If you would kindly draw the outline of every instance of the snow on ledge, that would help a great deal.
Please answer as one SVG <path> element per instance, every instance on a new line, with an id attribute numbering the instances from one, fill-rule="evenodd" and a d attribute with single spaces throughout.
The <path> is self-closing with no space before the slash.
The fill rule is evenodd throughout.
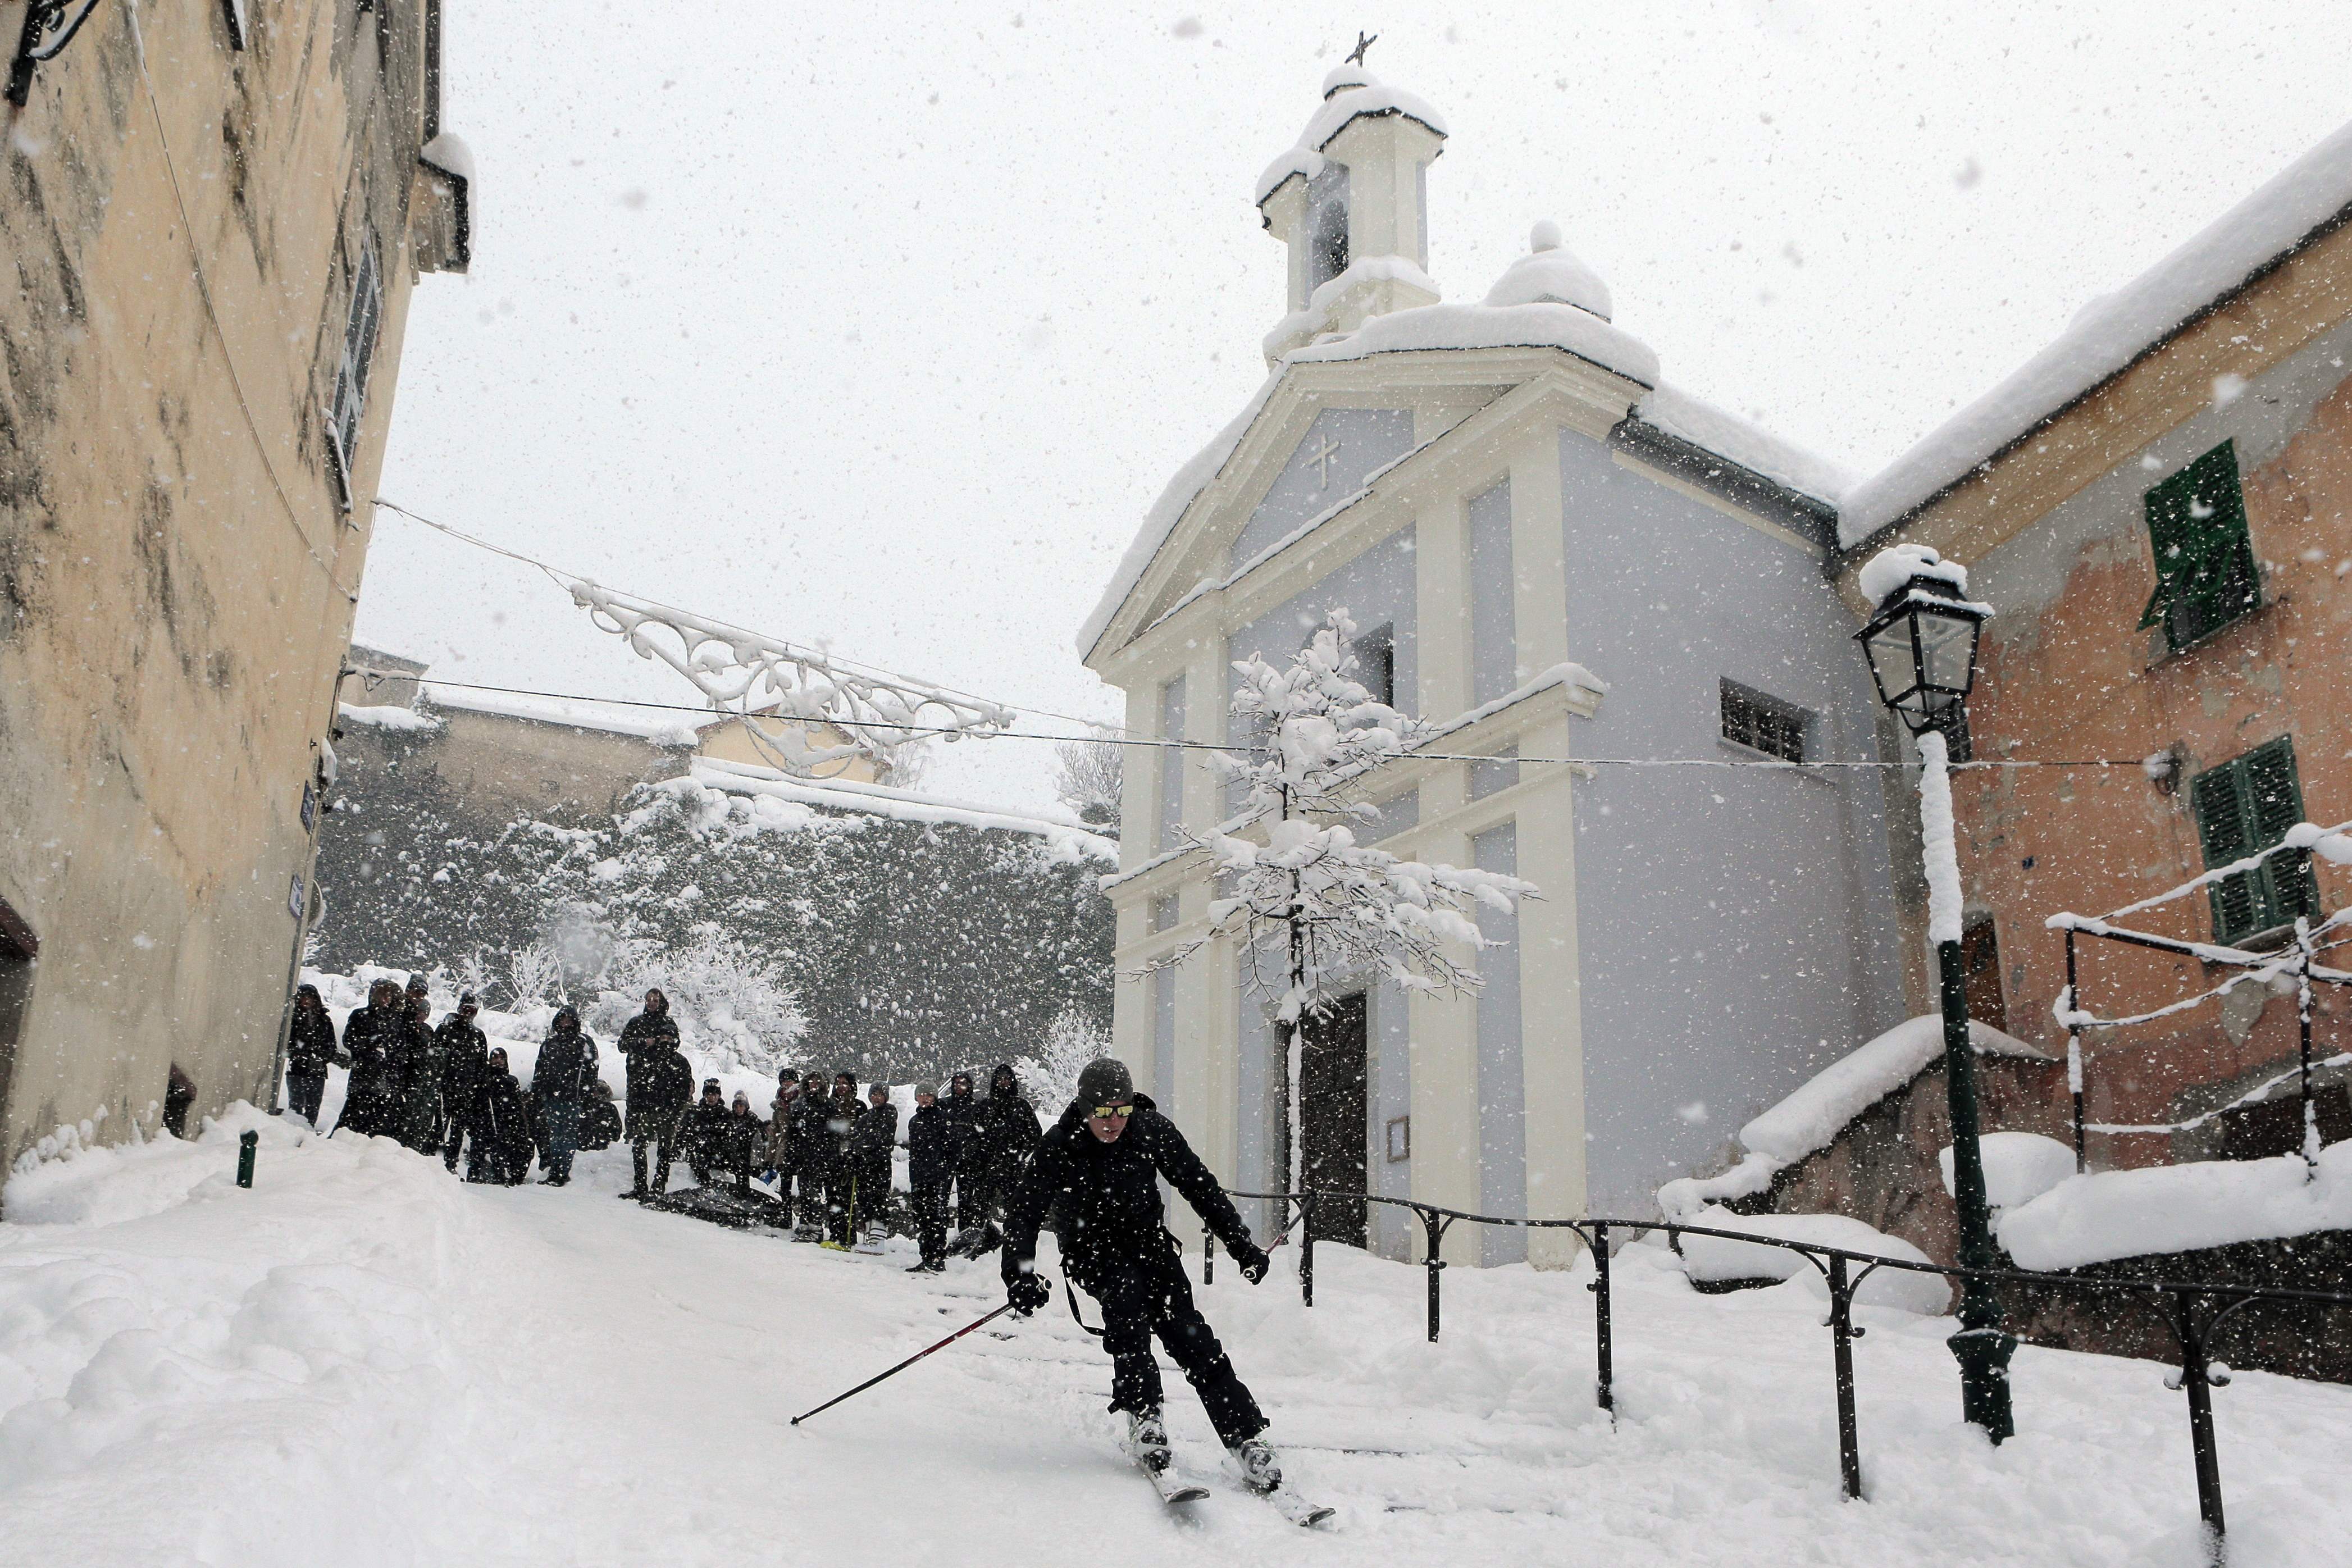
<path id="1" fill-rule="evenodd" d="M 853 781 L 803 779 L 773 769 L 698 757 L 691 763 L 687 779 L 674 782 L 702 789 L 917 822 L 938 823 L 1024 833 L 1044 837 L 1061 857 L 1074 859 L 1083 856 L 1115 864 L 1118 854 L 1117 841 L 1088 831 L 1076 823 L 942 798 L 891 786 Z"/>
<path id="2" fill-rule="evenodd" d="M 1838 1215 L 1738 1215 L 1719 1206 L 1706 1206 L 1687 1217 L 1687 1223 L 1773 1239 L 1801 1242 L 1922 1264 L 1933 1261 L 1914 1244 L 1880 1231 L 1859 1220 Z M 1828 1300 L 1819 1269 L 1800 1252 L 1715 1237 L 1683 1234 L 1676 1239 L 1685 1275 L 1697 1284 L 1761 1279 L 1805 1281 L 1817 1296 Z M 1857 1304 L 1894 1308 L 1923 1315 L 1938 1315 L 1948 1309 L 1951 1289 L 1941 1276 L 1907 1270 L 1875 1269 L 1854 1292 Z"/>
<path id="3" fill-rule="evenodd" d="M 341 722 L 397 731 L 417 732 L 435 731 L 444 728 L 443 722 L 435 717 L 395 704 L 364 705 L 338 703 L 338 716 Z"/>
<path id="4" fill-rule="evenodd" d="M 635 737 L 667 746 L 691 746 L 697 743 L 698 728 L 730 716 L 714 712 L 691 722 L 685 714 L 650 707 L 636 707 L 593 700 L 459 689 L 428 681 L 420 688 L 425 699 L 436 708 L 457 710 Z"/>
<path id="5" fill-rule="evenodd" d="M 2352 1230 L 2352 1142 L 2340 1142 L 2320 1151 L 2315 1178 L 2306 1181 L 2306 1167 L 2299 1153 L 2252 1161 L 2214 1161 L 2072 1176 L 2030 1202 L 2001 1214 L 1996 1237 L 2021 1268 L 2039 1270 L 2065 1269 L 2123 1258 L 2172 1254 L 2243 1242 L 2278 1239 L 2329 1230 Z"/>
<path id="6" fill-rule="evenodd" d="M 1742 1128 L 1738 1141 L 1749 1152 L 1733 1167 L 1714 1176 L 1680 1178 L 1664 1184 L 1657 1192 L 1661 1211 L 1670 1218 L 1687 1220 L 1706 1205 L 1756 1195 L 1768 1190 L 1778 1172 L 1830 1145 L 1839 1132 L 1869 1107 L 1906 1085 L 1943 1053 L 1943 1017 L 1930 1013 L 1905 1021 L 1837 1060 Z M 2053 1060 L 2040 1048 L 1976 1020 L 1969 1021 L 1970 1041 L 1978 1054 Z"/>
<path id="7" fill-rule="evenodd" d="M 1326 78 L 1326 98 L 1292 147 L 1276 158 L 1260 175 L 1254 191 L 1254 202 L 1261 206 L 1285 182 L 1295 175 L 1310 179 L 1323 171 L 1323 151 L 1354 119 L 1399 113 L 1418 121 L 1442 138 L 1449 134 L 1442 115 L 1424 100 L 1409 92 L 1388 86 L 1365 71 L 1345 80 Z"/>

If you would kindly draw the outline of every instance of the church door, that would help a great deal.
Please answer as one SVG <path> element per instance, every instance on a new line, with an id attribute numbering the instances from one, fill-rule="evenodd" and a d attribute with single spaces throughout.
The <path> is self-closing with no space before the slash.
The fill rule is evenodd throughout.
<path id="1" fill-rule="evenodd" d="M 1360 993 L 1333 1001 L 1321 1014 L 1308 1012 L 1302 1020 L 1300 1101 L 1304 1188 L 1319 1193 L 1361 1194 L 1368 1189 L 1367 997 Z M 1362 1247 L 1367 1242 L 1367 1205 L 1361 1201 L 1338 1202 L 1326 1198 L 1317 1204 L 1313 1237 Z"/>

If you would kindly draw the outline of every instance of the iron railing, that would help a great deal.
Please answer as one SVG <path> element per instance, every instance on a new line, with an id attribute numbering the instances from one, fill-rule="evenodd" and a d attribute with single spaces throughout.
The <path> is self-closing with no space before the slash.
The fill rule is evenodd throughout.
<path id="1" fill-rule="evenodd" d="M 2179 1351 L 2179 1369 L 2166 1384 L 2186 1394 L 2200 1510 L 2214 1563 L 2220 1563 L 2225 1525 L 2210 1390 L 2228 1384 L 2229 1373 L 2208 1358 L 2214 1331 L 2227 1317 L 2260 1300 L 2352 1308 L 2352 1294 L 2212 1281 L 2088 1277 L 2011 1269 L 1975 1269 L 1882 1256 L 1825 1245 L 1670 1221 L 1603 1218 L 1548 1219 L 1480 1215 L 1410 1199 L 1344 1192 L 1251 1193 L 1228 1190 L 1229 1197 L 1282 1204 L 1282 1236 L 1297 1236 L 1303 1304 L 1314 1305 L 1315 1210 L 1320 1201 L 1382 1205 L 1412 1212 L 1423 1223 L 1427 1281 L 1427 1340 L 1440 1337 L 1443 1238 L 1456 1221 L 1528 1229 L 1565 1229 L 1577 1233 L 1595 1259 L 1595 1278 L 1586 1288 L 1595 1295 L 1596 1405 L 1614 1420 L 1613 1332 L 1610 1248 L 1612 1234 L 1626 1239 L 1663 1231 L 1672 1242 L 1685 1236 L 1710 1237 L 1794 1252 L 1819 1270 L 1829 1291 L 1832 1358 L 1843 1492 L 1850 1500 L 1864 1497 L 1852 1342 L 1866 1331 L 1851 1320 L 1854 1293 L 1880 1268 L 1936 1275 L 1954 1282 L 1968 1279 L 2139 1297 L 2158 1313 Z M 1213 1282 L 1213 1237 L 1203 1232 L 1203 1283 Z"/>

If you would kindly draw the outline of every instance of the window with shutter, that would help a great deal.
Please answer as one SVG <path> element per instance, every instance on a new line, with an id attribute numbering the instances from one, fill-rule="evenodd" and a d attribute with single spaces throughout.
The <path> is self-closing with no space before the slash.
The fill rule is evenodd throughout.
<path id="1" fill-rule="evenodd" d="M 330 415 L 333 449 L 331 457 L 347 510 L 352 501 L 352 475 L 383 305 L 381 280 L 373 244 L 362 246 L 359 252 Z"/>
<path id="2" fill-rule="evenodd" d="M 2303 820 L 2303 807 L 2291 737 L 2282 737 L 2198 776 L 2191 783 L 2190 800 L 2208 870 L 2232 863 L 2278 845 L 2289 828 Z M 2289 853 L 2271 857 L 2258 868 L 2221 879 L 2209 889 L 2216 941 L 2230 944 L 2291 924 L 2297 918 L 2315 915 L 2318 907 L 2315 885 L 2306 855 Z"/>
<path id="3" fill-rule="evenodd" d="M 2197 644 L 2260 606 L 2260 577 L 2250 538 L 2233 442 L 2224 442 L 2147 492 L 2144 503 L 2158 584 L 2139 623 L 2143 628 L 2163 624 L 2169 647 L 2177 653 Z"/>
<path id="4" fill-rule="evenodd" d="M 1806 710 L 1726 679 L 1719 682 L 1721 732 L 1726 741 L 1783 761 L 1800 763 L 1806 759 L 1805 740 L 1810 715 Z"/>

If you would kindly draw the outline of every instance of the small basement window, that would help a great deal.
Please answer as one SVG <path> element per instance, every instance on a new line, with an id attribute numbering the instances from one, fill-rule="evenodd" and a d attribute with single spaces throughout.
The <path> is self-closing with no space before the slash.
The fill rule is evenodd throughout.
<path id="1" fill-rule="evenodd" d="M 2180 652 L 2204 640 L 2260 607 L 2260 578 L 2250 536 L 2233 442 L 2224 442 L 2146 493 L 2145 509 L 2158 583 L 2139 623 L 2143 629 L 2162 624 L 2170 651 Z"/>
<path id="2" fill-rule="evenodd" d="M 1806 710 L 1726 679 L 1720 682 L 1721 731 L 1724 739 L 1782 761 L 1799 763 L 1806 760 L 1805 739 L 1810 715 Z"/>

